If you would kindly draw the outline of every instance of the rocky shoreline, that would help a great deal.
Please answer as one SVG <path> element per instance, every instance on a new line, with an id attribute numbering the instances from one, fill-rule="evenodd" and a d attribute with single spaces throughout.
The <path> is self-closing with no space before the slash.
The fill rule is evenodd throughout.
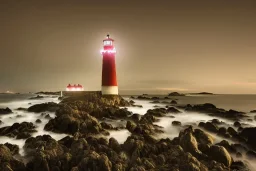
<path id="1" fill-rule="evenodd" d="M 58 141 L 54 139 L 49 135 L 42 135 L 31 138 L 31 134 L 35 131 L 35 124 L 30 122 L 16 123 L 10 126 L 0 128 L 0 136 L 7 136 L 26 140 L 24 146 L 25 156 L 19 156 L 19 147 L 14 144 L 6 143 L 0 145 L 0 170 L 7 171 L 83 171 L 87 170 L 96 171 L 142 171 L 146 170 L 173 171 L 206 171 L 211 170 L 226 171 L 231 170 L 244 171 L 251 170 L 250 165 L 244 158 L 249 160 L 256 158 L 256 139 L 254 136 L 256 132 L 256 127 L 249 128 L 239 122 L 249 118 L 246 113 L 232 110 L 227 111 L 210 104 L 180 106 L 174 99 L 170 103 L 166 103 L 166 107 L 157 107 L 148 111 L 143 115 L 134 114 L 125 108 L 129 106 L 141 108 L 132 101 L 126 101 L 120 96 L 102 96 L 99 92 L 81 96 L 71 97 L 62 100 L 60 104 L 54 103 L 46 103 L 34 105 L 28 108 L 27 111 L 36 113 L 51 112 L 55 112 L 56 118 L 49 117 L 49 122 L 45 125 L 44 130 L 59 133 L 64 133 L 69 135 Z M 201 122 L 197 125 L 183 125 L 182 122 L 174 121 L 171 124 L 181 128 L 179 135 L 173 139 L 165 138 L 156 138 L 156 136 L 165 132 L 157 123 L 161 118 L 166 117 L 171 113 L 173 118 L 178 115 L 182 115 L 182 111 L 191 112 L 199 112 L 230 120 L 237 129 L 237 130 L 227 124 L 216 119 L 205 122 Z M 128 130 L 130 134 L 124 143 L 120 143 L 113 137 L 109 139 L 105 138 L 114 130 Z M 123 121 L 124 124 L 116 126 L 108 122 L 108 120 L 117 121 Z M 221 142 L 215 143 L 215 138 L 211 134 L 217 135 L 224 138 Z M 156 97 L 147 99 L 145 95 L 136 98 L 146 100 L 161 100 Z M 165 99 L 169 99 L 168 95 Z"/>

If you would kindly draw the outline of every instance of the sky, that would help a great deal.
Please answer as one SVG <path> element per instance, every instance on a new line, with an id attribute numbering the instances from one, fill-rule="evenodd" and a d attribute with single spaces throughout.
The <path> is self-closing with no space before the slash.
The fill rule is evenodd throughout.
<path id="1" fill-rule="evenodd" d="M 119 90 L 121 94 L 150 93 L 165 93 L 174 91 L 185 92 L 200 92 L 204 91 L 216 93 L 239 94 L 256 94 L 256 0 L 175 0 L 133 0 L 127 1 L 117 0 L 9 0 L 0 0 L 0 92 L 9 91 L 19 92 L 48 91 L 64 90 L 67 84 L 82 84 L 86 90 L 101 90 L 101 77 L 102 57 L 99 50 L 103 47 L 102 41 L 108 33 L 114 39 L 117 52 L 116 57 L 116 64 Z"/>

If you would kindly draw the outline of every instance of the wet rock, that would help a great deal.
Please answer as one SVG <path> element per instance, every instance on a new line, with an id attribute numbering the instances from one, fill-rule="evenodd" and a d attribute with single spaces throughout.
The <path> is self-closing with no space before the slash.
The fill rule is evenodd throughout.
<path id="1" fill-rule="evenodd" d="M 212 123 L 218 125 L 223 123 L 218 119 L 214 119 L 211 121 Z"/>
<path id="2" fill-rule="evenodd" d="M 18 136 L 15 138 L 20 139 L 25 139 L 31 136 L 31 133 L 36 132 L 35 126 L 30 122 L 31 123 L 25 122 L 21 122 L 23 123 L 15 123 L 11 126 L 8 126 L 0 128 L 0 135 L 11 137 L 13 137 Z"/>
<path id="3" fill-rule="evenodd" d="M 27 111 L 27 108 L 24 108 L 20 107 L 15 110 L 23 111 Z"/>
<path id="4" fill-rule="evenodd" d="M 168 113 L 180 113 L 182 112 L 177 109 L 173 107 L 169 107 L 167 110 Z"/>
<path id="5" fill-rule="evenodd" d="M 85 112 L 76 110 L 73 109 L 68 106 L 64 106 L 61 111 L 56 112 L 57 117 L 53 119 L 52 119 L 45 125 L 44 129 L 48 131 L 59 132 L 65 133 L 72 134 L 79 132 L 83 134 L 89 134 L 87 133 L 93 134 L 97 134 L 103 131 L 103 130 L 100 124 L 96 118 Z"/>
<path id="6" fill-rule="evenodd" d="M 181 126 L 181 122 L 179 121 L 174 121 L 173 120 L 172 125 L 177 126 Z"/>
<path id="7" fill-rule="evenodd" d="M 0 125 L 3 124 L 3 123 L 0 119 Z"/>
<path id="8" fill-rule="evenodd" d="M 56 157 L 61 155 L 64 154 L 64 146 L 60 144 L 49 135 L 41 135 L 43 136 L 32 137 L 28 138 L 25 142 L 24 148 L 27 154 L 38 155 L 38 157 L 41 157 L 41 155 L 47 155 L 50 157 Z M 38 151 L 39 150 L 43 151 L 43 154 Z M 37 153 L 38 152 L 40 153 Z"/>
<path id="9" fill-rule="evenodd" d="M 12 144 L 8 143 L 5 143 L 4 145 L 9 148 L 10 151 L 12 155 L 20 154 L 19 153 L 19 146 L 17 145 Z"/>
<path id="10" fill-rule="evenodd" d="M 241 123 L 237 121 L 235 123 L 234 121 L 234 126 L 237 127 L 241 127 Z"/>
<path id="11" fill-rule="evenodd" d="M 133 122 L 131 121 L 127 121 L 126 128 L 128 130 L 131 132 L 133 132 L 135 129 L 137 125 Z"/>
<path id="12" fill-rule="evenodd" d="M 246 157 L 250 159 L 256 159 L 256 152 L 250 150 L 246 152 Z"/>
<path id="13" fill-rule="evenodd" d="M 221 146 L 220 146 L 215 145 L 211 146 L 208 154 L 212 159 L 217 161 L 218 162 L 223 163 L 225 166 L 230 167 L 232 163 L 232 159 L 229 153 L 225 148 Z"/>
<path id="14" fill-rule="evenodd" d="M 236 155 L 237 158 L 242 158 L 242 154 L 239 152 L 237 152 Z"/>
<path id="15" fill-rule="evenodd" d="M 194 132 L 194 136 L 195 136 L 197 141 L 199 144 L 203 144 L 212 145 L 214 140 L 214 138 L 209 134 L 199 129 L 195 129 Z"/>
<path id="16" fill-rule="evenodd" d="M 25 165 L 21 162 L 17 160 L 12 157 L 12 153 L 8 147 L 4 145 L 0 144 L 0 170 L 3 171 L 26 171 L 26 169 Z"/>
<path id="17" fill-rule="evenodd" d="M 186 129 L 182 132 L 181 131 L 179 135 L 180 143 L 181 147 L 185 150 L 183 151 L 189 152 L 193 155 L 199 156 L 198 155 L 198 154 L 202 154 L 201 153 L 198 148 L 198 144 L 196 139 L 193 135 L 192 133 L 192 129 L 191 127 Z"/>
<path id="18" fill-rule="evenodd" d="M 0 115 L 7 114 L 13 113 L 12 112 L 12 110 L 7 107 L 8 108 L 2 109 L 4 108 L 0 108 Z"/>
<path id="19" fill-rule="evenodd" d="M 205 129 L 211 132 L 217 133 L 218 131 L 218 127 L 212 123 L 210 122 L 206 122 L 204 126 Z"/>
<path id="20" fill-rule="evenodd" d="M 34 105 L 28 108 L 28 111 L 31 112 L 39 113 L 48 111 L 51 112 L 55 112 L 59 107 L 59 105 L 58 104 L 53 102 L 48 102 L 50 103 L 46 103 L 38 104 Z"/>
<path id="21" fill-rule="evenodd" d="M 16 118 L 20 118 L 24 116 L 21 115 L 16 115 Z"/>
<path id="22" fill-rule="evenodd" d="M 163 108 L 157 108 L 155 109 L 149 109 L 147 112 L 147 114 L 152 115 L 158 117 L 166 116 L 164 115 L 167 113 L 165 109 Z"/>
<path id="23" fill-rule="evenodd" d="M 232 164 L 230 168 L 232 171 L 234 170 L 235 171 L 252 171 L 249 166 L 245 163 L 241 161 L 234 161 L 236 162 L 232 162 Z"/>
<path id="24" fill-rule="evenodd" d="M 113 129 L 113 126 L 112 125 L 105 122 L 101 122 L 100 125 L 101 123 L 102 128 L 107 129 Z"/>
<path id="25" fill-rule="evenodd" d="M 178 104 L 177 101 L 173 100 L 169 103 L 174 105 Z"/>
<path id="26" fill-rule="evenodd" d="M 216 144 L 216 145 L 225 147 L 226 150 L 230 153 L 236 154 L 235 153 L 237 152 L 236 148 L 227 141 L 226 140 L 222 140 L 222 141 Z"/>
<path id="27" fill-rule="evenodd" d="M 93 170 L 98 171 L 96 170 L 103 171 L 111 171 L 112 169 L 112 164 L 108 157 L 104 154 L 99 154 L 94 151 L 86 151 L 86 157 L 83 159 L 81 161 L 78 166 L 78 168 L 80 171 Z"/>
<path id="28" fill-rule="evenodd" d="M 37 118 L 36 123 L 42 123 L 42 122 L 39 118 L 38 120 Z"/>
<path id="29" fill-rule="evenodd" d="M 47 114 L 47 116 L 46 114 L 44 118 L 47 119 L 51 119 L 53 118 L 49 115 L 51 114 Z"/>
<path id="30" fill-rule="evenodd" d="M 219 127 L 218 134 L 224 136 L 225 136 L 227 132 L 227 129 L 225 127 L 221 127 L 220 129 Z"/>
<path id="31" fill-rule="evenodd" d="M 121 151 L 121 147 L 117 140 L 116 139 L 111 137 L 109 140 L 109 147 L 111 148 L 118 153 Z"/>
<path id="32" fill-rule="evenodd" d="M 250 113 L 256 113 L 256 110 L 251 110 Z"/>
<path id="33" fill-rule="evenodd" d="M 130 117 L 133 121 L 138 122 L 140 120 L 141 116 L 138 114 L 134 114 Z"/>
<path id="34" fill-rule="evenodd" d="M 227 131 L 230 135 L 235 136 L 237 135 L 237 133 L 235 129 L 231 127 L 228 127 Z"/>

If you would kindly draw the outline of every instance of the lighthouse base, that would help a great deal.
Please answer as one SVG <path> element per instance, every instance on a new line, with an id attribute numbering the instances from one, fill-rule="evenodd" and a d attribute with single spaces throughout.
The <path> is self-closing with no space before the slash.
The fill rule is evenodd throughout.
<path id="1" fill-rule="evenodd" d="M 102 95 L 118 95 L 118 86 L 102 86 Z"/>

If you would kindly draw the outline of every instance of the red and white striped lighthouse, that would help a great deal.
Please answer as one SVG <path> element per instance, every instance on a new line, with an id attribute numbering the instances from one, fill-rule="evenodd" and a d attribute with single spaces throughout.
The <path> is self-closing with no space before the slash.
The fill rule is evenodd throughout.
<path id="1" fill-rule="evenodd" d="M 103 50 L 101 50 L 102 56 L 103 54 L 102 73 L 102 94 L 105 95 L 117 95 L 118 93 L 117 79 L 116 75 L 115 56 L 116 52 L 115 48 L 113 44 L 114 40 L 109 37 L 109 35 L 107 35 L 106 39 L 103 40 Z"/>

